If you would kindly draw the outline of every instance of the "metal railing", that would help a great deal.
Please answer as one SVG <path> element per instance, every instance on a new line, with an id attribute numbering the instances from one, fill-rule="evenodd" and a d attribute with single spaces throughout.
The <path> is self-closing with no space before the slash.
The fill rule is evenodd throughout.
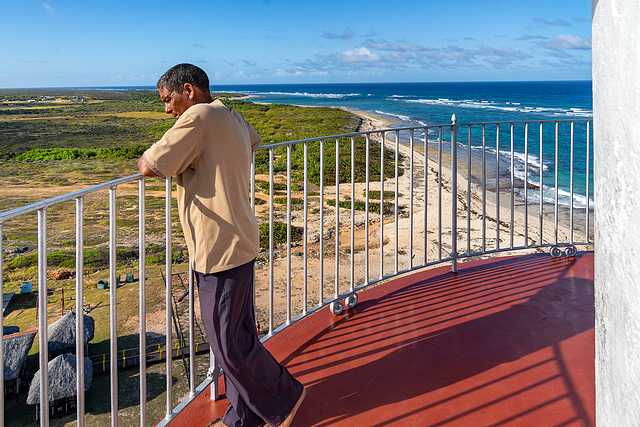
<path id="1" fill-rule="evenodd" d="M 458 124 L 455 115 L 450 124 L 369 131 L 302 140 L 260 147 L 255 154 L 252 172 L 251 200 L 266 236 L 256 269 L 256 302 L 258 323 L 265 325 L 263 341 L 313 312 L 327 306 L 337 315 L 357 303 L 357 290 L 408 271 L 449 261 L 454 273 L 459 259 L 521 249 L 536 250 L 551 248 L 552 256 L 575 254 L 575 245 L 592 245 L 593 228 L 591 120 L 569 120 Z M 145 178 L 138 174 L 87 188 L 0 214 L 0 235 L 4 236 L 13 220 L 29 221 L 29 214 L 37 212 L 37 273 L 40 388 L 40 425 L 49 425 L 47 260 L 50 252 L 48 244 L 61 248 L 61 230 L 50 231 L 48 212 L 75 201 L 75 313 L 84 313 L 84 303 L 87 213 L 84 205 L 88 197 L 108 198 L 109 348 L 101 363 L 110 376 L 111 425 L 118 425 L 118 356 L 124 352 L 118 348 L 118 239 L 135 247 L 132 225 L 119 225 L 118 213 L 133 209 L 131 198 L 137 199 L 137 217 L 139 349 L 138 356 L 140 393 L 140 425 L 159 422 L 164 426 L 209 386 L 212 398 L 216 398 L 219 370 L 211 354 L 207 379 L 196 386 L 195 300 L 193 274 L 189 267 L 188 300 L 189 348 L 175 352 L 189 355 L 189 393 L 185 400 L 174 406 L 172 357 L 166 357 L 166 412 L 163 420 L 147 420 L 147 302 L 146 281 L 150 276 L 146 260 L 148 226 L 161 220 L 150 221 L 146 191 Z M 175 349 L 172 328 L 172 271 L 173 239 L 180 239 L 172 218 L 172 178 L 164 180 L 165 308 L 165 349 Z M 84 364 L 77 364 L 77 425 L 85 425 Z M 0 240 L 0 270 L 6 257 L 4 248 L 12 244 L 11 236 Z M 76 337 L 84 336 L 83 316 L 76 316 Z M 79 360 L 84 360 L 84 343 L 77 339 L 75 351 Z M 118 204 L 118 191 L 129 196 Z M 133 196 L 131 185 L 137 183 L 137 196 Z M 4 389 L 4 376 L 0 372 L 0 386 Z M 0 356 L 4 363 L 3 349 L 0 341 Z M 7 415 L 2 411 L 0 427 Z"/>

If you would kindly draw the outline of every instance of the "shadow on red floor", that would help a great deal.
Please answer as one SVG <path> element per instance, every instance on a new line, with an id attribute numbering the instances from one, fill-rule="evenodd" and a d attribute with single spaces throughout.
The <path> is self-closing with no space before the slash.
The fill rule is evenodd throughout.
<path id="1" fill-rule="evenodd" d="M 593 253 L 580 253 L 574 258 L 553 258 L 542 254 L 460 263 L 457 275 L 452 274 L 447 266 L 420 271 L 361 292 L 357 306 L 338 318 L 324 308 L 267 341 L 266 347 L 307 387 L 308 394 L 293 423 L 293 427 L 324 426 L 497 426 L 511 425 L 534 426 L 591 426 L 595 421 Z M 224 413 L 228 401 L 211 402 L 208 395 L 204 394 L 174 419 L 173 425 L 207 426 L 209 422 Z"/>

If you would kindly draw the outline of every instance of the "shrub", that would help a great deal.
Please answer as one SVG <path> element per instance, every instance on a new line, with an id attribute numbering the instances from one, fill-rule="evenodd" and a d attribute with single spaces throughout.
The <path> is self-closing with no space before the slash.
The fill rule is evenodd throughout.
<path id="1" fill-rule="evenodd" d="M 273 223 L 273 240 L 274 244 L 287 243 L 287 224 L 277 221 Z M 259 225 L 260 237 L 260 247 L 266 250 L 269 246 L 269 223 L 266 222 Z M 301 238 L 303 234 L 303 230 L 301 227 L 291 226 L 291 236 L 292 240 L 297 240 Z"/>

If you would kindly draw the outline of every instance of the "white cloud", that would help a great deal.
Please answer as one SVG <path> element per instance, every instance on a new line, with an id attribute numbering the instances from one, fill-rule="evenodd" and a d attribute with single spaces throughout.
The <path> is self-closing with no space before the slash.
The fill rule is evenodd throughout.
<path id="1" fill-rule="evenodd" d="M 561 34 L 554 37 L 551 41 L 542 43 L 545 48 L 552 49 L 591 49 L 591 40 L 587 39 L 582 39 L 581 37 L 569 34 Z"/>
<path id="2" fill-rule="evenodd" d="M 53 6 L 47 3 L 42 3 L 43 8 L 50 14 L 55 14 Z"/>
<path id="3" fill-rule="evenodd" d="M 534 20 L 535 21 L 541 24 L 551 26 L 572 26 L 570 22 L 564 20 L 558 19 L 551 21 L 544 18 L 533 18 Z"/>
<path id="4" fill-rule="evenodd" d="M 521 41 L 519 40 L 525 41 L 537 39 L 547 39 L 547 37 L 539 35 L 529 35 L 525 34 L 515 39 L 517 41 Z"/>
<path id="5" fill-rule="evenodd" d="M 398 52 L 419 52 L 427 50 L 424 46 L 418 44 L 410 43 L 398 43 L 376 42 L 368 42 L 365 46 L 372 49 L 378 50 Z"/>
<path id="6" fill-rule="evenodd" d="M 382 58 L 379 54 L 375 54 L 371 52 L 368 48 L 364 47 L 360 47 L 352 50 L 348 50 L 337 54 L 336 56 L 342 61 L 347 62 L 379 62 Z"/>
<path id="7" fill-rule="evenodd" d="M 133 74 L 123 75 L 117 74 L 111 76 L 111 80 L 112 82 L 121 83 L 138 83 L 143 82 L 147 80 L 147 77 L 143 74 L 137 74 L 131 73 Z"/>
<path id="8" fill-rule="evenodd" d="M 289 71 L 282 68 L 278 68 L 276 73 L 275 74 L 276 77 L 284 77 L 299 76 L 304 75 L 307 74 L 300 70 L 293 70 Z"/>
<path id="9" fill-rule="evenodd" d="M 216 71 L 213 75 L 211 80 L 222 80 L 227 77 L 227 73 L 225 73 L 221 71 Z"/>

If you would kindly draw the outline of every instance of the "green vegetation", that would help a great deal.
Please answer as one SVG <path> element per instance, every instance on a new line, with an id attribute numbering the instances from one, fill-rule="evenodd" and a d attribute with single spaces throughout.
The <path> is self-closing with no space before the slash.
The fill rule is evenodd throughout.
<path id="1" fill-rule="evenodd" d="M 273 240 L 274 244 L 282 244 L 287 242 L 287 226 L 285 223 L 274 221 L 273 226 Z M 260 237 L 260 248 L 265 249 L 269 248 L 269 223 L 262 223 L 259 225 Z M 295 226 L 291 226 L 291 237 L 292 241 L 299 240 L 302 236 L 304 231 L 303 228 Z"/>
<path id="2" fill-rule="evenodd" d="M 369 201 L 369 212 L 374 213 L 380 213 L 380 203 Z M 354 201 L 353 206 L 354 210 L 365 211 L 366 209 L 366 205 L 364 201 Z M 384 215 L 394 214 L 393 204 L 388 204 L 384 203 Z M 351 209 L 352 205 L 352 201 L 339 201 L 339 207 L 346 209 Z M 329 206 L 335 207 L 336 202 L 332 198 L 326 201 Z"/>
<path id="3" fill-rule="evenodd" d="M 379 200 L 381 195 L 379 190 L 372 190 L 370 191 L 369 192 L 369 199 L 372 200 Z M 384 191 L 384 200 L 395 199 L 395 191 Z M 363 192 L 363 197 L 366 197 L 366 192 Z M 402 193 L 401 195 L 399 192 L 398 197 L 402 197 Z"/>
<path id="4" fill-rule="evenodd" d="M 322 175 L 324 185 L 335 185 L 336 175 L 336 139 L 322 142 L 316 141 L 308 143 L 308 173 L 309 181 L 316 185 L 320 185 Z M 355 137 L 354 146 L 354 182 L 366 182 L 366 140 L 361 137 Z M 341 138 L 339 141 L 340 159 L 338 163 L 340 183 L 351 183 L 351 138 Z M 381 153 L 379 145 L 372 144 L 369 149 L 370 158 L 369 173 L 373 180 L 381 176 Z M 301 143 L 291 147 L 291 160 L 292 172 L 301 175 L 304 169 L 304 147 Z M 274 149 L 273 169 L 275 173 L 287 173 L 287 147 L 280 146 Z M 256 151 L 256 172 L 265 174 L 269 172 L 270 152 L 266 150 Z M 395 171 L 395 162 L 390 152 L 385 152 L 384 175 L 388 179 L 394 177 Z M 324 155 L 323 170 L 320 170 L 320 159 L 322 151 Z M 399 167 L 399 175 L 403 173 L 403 169 Z"/>
<path id="5" fill-rule="evenodd" d="M 17 156 L 14 160 L 18 162 L 28 162 L 52 160 L 72 160 L 82 158 L 86 159 L 90 158 L 105 159 L 138 159 L 148 147 L 139 145 L 125 147 L 113 147 L 105 149 L 78 149 L 72 148 L 32 149 Z"/>

